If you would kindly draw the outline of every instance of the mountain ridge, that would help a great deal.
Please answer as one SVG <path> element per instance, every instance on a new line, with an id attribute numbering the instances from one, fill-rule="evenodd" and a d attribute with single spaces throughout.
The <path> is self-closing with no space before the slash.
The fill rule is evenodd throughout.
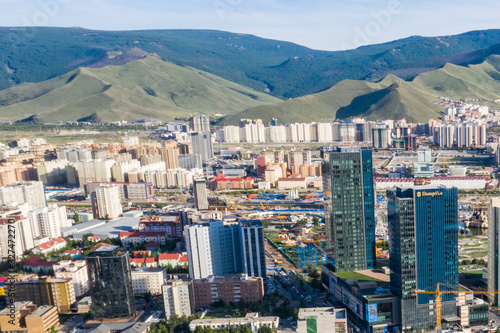
<path id="1" fill-rule="evenodd" d="M 141 57 L 141 53 L 156 54 L 161 58 L 182 66 L 192 67 L 282 99 L 294 98 L 322 91 L 345 79 L 376 81 L 394 72 L 405 79 L 411 79 L 420 73 L 438 68 L 448 62 L 460 64 L 473 61 L 478 62 L 493 50 L 487 49 L 500 42 L 500 30 L 496 29 L 472 31 L 457 35 L 434 37 L 413 36 L 385 43 L 365 46 L 345 51 L 327 51 L 315 50 L 292 43 L 262 38 L 247 34 L 230 33 L 216 30 L 152 30 L 130 31 L 102 31 L 77 28 L 0 28 L 0 48 L 4 51 L 0 55 L 0 90 L 28 82 L 40 82 L 57 77 L 80 67 L 97 67 L 105 65 L 123 64 L 131 59 Z"/>

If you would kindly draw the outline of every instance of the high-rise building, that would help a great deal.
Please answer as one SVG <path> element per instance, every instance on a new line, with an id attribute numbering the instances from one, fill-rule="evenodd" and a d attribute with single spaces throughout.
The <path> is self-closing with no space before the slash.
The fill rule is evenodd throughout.
<path id="1" fill-rule="evenodd" d="M 334 268 L 336 272 L 351 271 L 376 268 L 375 237 L 374 196 L 372 157 L 372 151 L 368 149 L 362 149 L 354 147 L 340 147 L 324 151 L 323 177 L 325 196 L 325 217 L 327 241 L 327 252 L 329 257 L 335 260 Z"/>
<path id="2" fill-rule="evenodd" d="M 102 246 L 95 250 L 86 257 L 87 266 L 89 271 L 90 291 L 92 302 L 92 311 L 96 318 L 127 318 L 135 315 L 135 303 L 128 252 L 120 249 L 116 246 Z"/>
<path id="3" fill-rule="evenodd" d="M 200 154 L 203 164 L 210 160 L 213 159 L 214 155 L 213 150 L 212 137 L 210 132 L 191 132 L 191 138 L 193 150 L 193 154 Z"/>
<path id="4" fill-rule="evenodd" d="M 210 130 L 210 121 L 209 116 L 203 115 L 199 115 L 197 116 L 193 116 L 191 119 L 191 128 L 193 131 L 202 132 L 209 132 Z"/>
<path id="5" fill-rule="evenodd" d="M 391 143 L 390 140 L 390 132 L 387 128 L 383 127 L 372 128 L 372 140 L 373 148 L 378 149 L 384 149 L 388 148 Z"/>
<path id="6" fill-rule="evenodd" d="M 206 180 L 204 179 L 199 178 L 193 180 L 193 188 L 194 200 L 195 208 L 199 210 L 206 210 L 209 208 L 207 195 Z"/>
<path id="7" fill-rule="evenodd" d="M 230 224 L 224 224 L 224 222 L 219 220 L 211 220 L 204 223 L 186 226 L 184 230 L 188 255 L 190 277 L 194 279 L 206 278 L 210 276 L 221 276 L 234 273 L 245 273 L 251 276 L 256 276 L 265 277 L 266 271 L 264 243 L 262 222 L 256 220 L 242 221 L 238 224 L 234 223 Z"/>
<path id="8" fill-rule="evenodd" d="M 95 218 L 106 219 L 114 219 L 119 217 L 123 212 L 120 200 L 120 194 L 118 186 L 111 185 L 107 184 L 101 184 L 91 195 L 92 207 Z"/>
<path id="9" fill-rule="evenodd" d="M 399 317 L 403 331 L 418 330 L 429 331 L 435 328 L 436 322 L 435 295 L 421 294 L 415 296 L 414 290 L 434 290 L 439 282 L 445 284 L 452 290 L 458 290 L 458 219 L 457 188 L 423 186 L 406 188 L 398 188 L 387 191 L 388 202 L 390 268 L 392 273 L 390 280 L 391 291 L 398 299 L 399 312 L 395 315 Z M 453 294 L 442 294 L 442 316 L 443 320 L 453 321 L 457 314 L 457 305 Z"/>
<path id="10" fill-rule="evenodd" d="M 88 160 L 80 161 L 76 163 L 77 168 L 79 187 L 83 188 L 84 184 L 88 182 L 110 182 L 112 179 L 112 174 L 111 169 L 115 162 L 113 159 L 108 159 L 104 160 L 98 159 L 93 160 Z"/>
<path id="11" fill-rule="evenodd" d="M 194 155 L 185 154 L 187 155 L 179 155 L 178 158 L 178 162 L 179 168 L 190 170 L 193 169 L 201 169 L 203 166 L 201 158 L 201 155 L 197 154 L 192 154 Z"/>
<path id="12" fill-rule="evenodd" d="M 266 276 L 266 258 L 263 244 L 264 242 L 264 228 L 261 220 L 251 220 L 249 221 L 240 221 L 239 225 L 240 227 L 242 240 L 243 272 L 251 276 L 259 276 L 265 278 Z"/>
<path id="13" fill-rule="evenodd" d="M 190 277 L 194 279 L 205 278 L 212 275 L 221 275 L 242 272 L 241 238 L 237 223 L 225 225 L 221 220 L 211 220 L 205 223 L 185 226 L 185 236 L 188 255 Z"/>
<path id="14" fill-rule="evenodd" d="M 488 291 L 496 291 L 500 290 L 500 240 L 499 236 L 500 232 L 500 197 L 490 199 L 488 211 L 489 216 L 488 219 Z M 496 294 L 489 295 L 490 304 L 495 307 L 500 307 L 500 295 Z"/>
<path id="15" fill-rule="evenodd" d="M 176 315 L 180 317 L 184 315 L 189 316 L 193 314 L 195 309 L 195 304 L 193 286 L 193 281 L 189 280 L 188 281 L 180 280 L 171 280 L 162 286 L 162 291 L 164 302 L 164 307 L 166 318 L 168 319 L 172 316 Z"/>
<path id="16" fill-rule="evenodd" d="M 167 170 L 179 168 L 179 161 L 178 159 L 180 155 L 180 151 L 177 145 L 177 141 L 169 141 L 164 144 L 166 146 L 161 148 L 160 147 L 160 151 L 161 157 L 165 164 Z"/>
<path id="17" fill-rule="evenodd" d="M 44 192 L 43 187 L 43 183 L 40 181 L 23 181 L 25 182 L 15 183 L 11 184 L 5 187 L 0 187 L 0 204 L 7 204 L 14 203 L 21 204 L 26 203 L 30 204 L 33 208 L 46 207 L 46 201 Z"/>
<path id="18" fill-rule="evenodd" d="M 21 258 L 24 254 L 24 252 L 34 248 L 34 243 L 32 231 L 32 227 L 30 221 L 18 212 L 13 212 L 12 214 L 6 213 L 0 213 L 0 255 L 6 259 L 13 256 L 16 258 Z M 12 242 L 12 236 L 14 236 L 15 242 Z"/>

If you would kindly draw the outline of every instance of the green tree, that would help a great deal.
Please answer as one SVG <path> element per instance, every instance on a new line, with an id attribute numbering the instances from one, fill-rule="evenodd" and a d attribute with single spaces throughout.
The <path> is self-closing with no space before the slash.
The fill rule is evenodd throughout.
<path id="1" fill-rule="evenodd" d="M 271 223 L 267 220 L 263 220 L 263 226 L 265 229 L 269 228 L 270 224 Z"/>
<path id="2" fill-rule="evenodd" d="M 296 223 L 295 225 L 298 226 L 305 226 L 308 222 L 309 221 L 305 218 L 301 219 L 299 219 Z"/>
<path id="3" fill-rule="evenodd" d="M 74 212 L 73 221 L 74 219 L 75 224 L 77 224 L 81 222 L 80 220 L 80 216 L 79 216 L 78 212 Z"/>
<path id="4" fill-rule="evenodd" d="M 314 226 L 319 226 L 320 220 L 318 217 L 314 216 L 312 220 Z"/>
<path id="5" fill-rule="evenodd" d="M 105 214 L 104 219 L 105 221 L 109 221 L 110 220 L 109 215 L 110 214 Z"/>

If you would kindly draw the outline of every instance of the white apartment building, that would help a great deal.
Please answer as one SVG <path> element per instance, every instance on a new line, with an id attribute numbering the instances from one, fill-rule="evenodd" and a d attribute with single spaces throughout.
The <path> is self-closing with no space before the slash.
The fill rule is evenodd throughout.
<path id="1" fill-rule="evenodd" d="M 165 313 L 167 320 L 172 316 L 176 315 L 181 316 L 185 315 L 189 316 L 193 314 L 195 309 L 194 306 L 194 297 L 193 286 L 192 281 L 174 280 L 168 282 L 162 286 L 162 291 L 164 302 Z"/>
<path id="2" fill-rule="evenodd" d="M 32 234 L 30 221 L 21 215 L 9 213 L 0 213 L 0 251 L 3 258 L 7 258 L 11 255 L 13 250 L 16 258 L 22 257 L 24 252 L 34 248 L 34 243 Z M 15 242 L 8 242 L 13 239 L 8 236 L 13 234 L 15 238 Z M 13 244 L 13 248 L 8 246 Z"/>
<path id="3" fill-rule="evenodd" d="M 154 295 L 158 295 L 162 293 L 162 286 L 166 278 L 166 270 L 162 268 L 138 267 L 131 271 L 133 289 L 135 294 L 139 294 L 150 293 Z"/>
<path id="4" fill-rule="evenodd" d="M 127 137 L 122 137 L 123 142 L 124 144 L 127 148 L 132 146 L 136 146 L 139 145 L 139 138 L 136 136 L 131 136 Z"/>
<path id="5" fill-rule="evenodd" d="M 109 182 L 112 180 L 112 176 L 111 169 L 115 162 L 114 160 L 110 159 L 103 160 L 99 159 L 91 160 L 80 161 L 76 163 L 77 170 L 78 174 L 79 184 L 82 188 L 86 182 Z"/>
<path id="6" fill-rule="evenodd" d="M 26 181 L 24 182 L 16 183 L 5 186 L 0 187 L 0 204 L 9 204 L 14 203 L 21 204 L 26 203 L 30 204 L 33 208 L 46 207 L 46 202 L 43 187 L 42 181 Z"/>
<path id="7" fill-rule="evenodd" d="M 116 164 L 111 167 L 112 179 L 115 182 L 127 182 L 128 180 L 128 173 L 141 167 L 140 162 L 140 161 L 136 159 L 131 159 L 133 160 L 129 160 L 121 162 Z"/>
<path id="8" fill-rule="evenodd" d="M 34 209 L 29 212 L 29 218 L 33 224 L 38 224 L 40 232 L 40 236 L 47 237 L 52 240 L 61 236 L 61 224 L 66 225 L 67 223 L 66 211 L 65 207 L 53 207 L 49 209 L 48 207 Z M 61 221 L 61 218 L 65 220 Z"/>
<path id="9" fill-rule="evenodd" d="M 184 228 L 186 244 L 188 254 L 189 272 L 191 279 L 201 279 L 213 275 L 212 254 L 210 239 L 210 234 L 209 227 L 205 225 L 189 225 Z"/>
<path id="10" fill-rule="evenodd" d="M 71 278 L 73 283 L 76 298 L 83 295 L 88 292 L 90 287 L 89 283 L 87 266 L 85 260 L 78 260 L 74 261 L 68 260 L 64 260 L 53 266 L 54 273 L 56 278 Z"/>
<path id="11" fill-rule="evenodd" d="M 112 185 L 100 185 L 92 195 L 92 203 L 94 212 L 97 217 L 102 219 L 108 217 L 106 218 L 113 219 L 118 218 L 123 212 L 120 200 L 119 187 Z"/>
<path id="12" fill-rule="evenodd" d="M 176 169 L 170 169 L 165 172 L 164 176 L 166 179 L 166 187 L 171 187 L 188 188 L 193 183 L 193 179 L 197 177 L 203 177 L 203 169 L 196 168 L 189 170 L 178 168 Z"/>

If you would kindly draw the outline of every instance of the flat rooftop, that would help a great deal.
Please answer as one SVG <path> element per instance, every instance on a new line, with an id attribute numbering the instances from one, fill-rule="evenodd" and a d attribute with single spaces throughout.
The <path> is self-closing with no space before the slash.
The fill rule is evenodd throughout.
<path id="1" fill-rule="evenodd" d="M 45 305 L 38 307 L 34 312 L 28 315 L 28 317 L 40 317 L 44 315 L 48 312 L 56 308 L 56 306 L 52 306 Z"/>
<path id="2" fill-rule="evenodd" d="M 360 271 L 344 272 L 335 272 L 334 274 L 344 280 L 356 279 L 360 282 L 375 282 L 384 284 L 385 283 L 390 283 L 390 276 L 383 273 L 377 270 L 358 270 Z"/>
<path id="3" fill-rule="evenodd" d="M 133 232 L 137 230 L 139 223 L 140 217 L 122 217 L 108 222 L 101 220 L 93 220 L 75 225 L 71 227 L 61 228 L 61 232 L 63 237 L 71 236 L 75 239 L 81 240 L 83 236 L 88 233 L 92 233 L 102 239 L 111 238 L 118 238 L 121 232 Z"/>
<path id="4" fill-rule="evenodd" d="M 34 303 L 30 301 L 19 301 L 14 303 L 14 307 L 16 312 L 22 309 L 26 306 L 31 305 Z M 10 308 L 6 307 L 0 311 L 0 315 L 6 315 L 4 314 L 10 315 Z"/>

